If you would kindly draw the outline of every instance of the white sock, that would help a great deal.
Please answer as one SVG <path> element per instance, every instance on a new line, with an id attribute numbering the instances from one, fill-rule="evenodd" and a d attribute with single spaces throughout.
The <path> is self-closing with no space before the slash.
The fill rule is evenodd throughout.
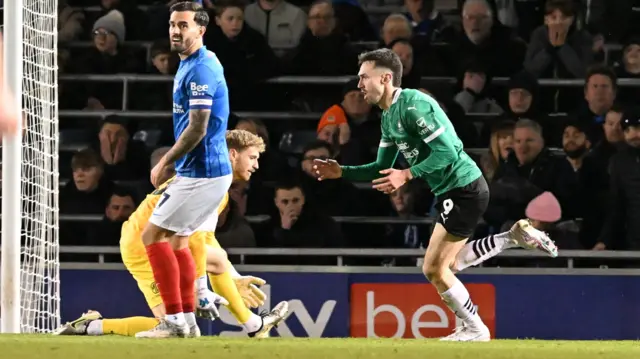
<path id="1" fill-rule="evenodd" d="M 477 265 L 495 256 L 506 249 L 516 247 L 518 245 L 511 242 L 511 236 L 509 231 L 494 235 L 475 240 L 467 243 L 457 255 L 455 265 L 457 271 L 461 271 L 469 267 Z"/>
<path id="2" fill-rule="evenodd" d="M 185 320 L 186 322 L 190 327 L 195 326 L 197 325 L 196 318 L 195 314 L 192 312 L 190 313 L 184 313 Z"/>
<path id="3" fill-rule="evenodd" d="M 242 324 L 245 329 L 246 329 L 248 333 L 252 333 L 257 331 L 261 329 L 263 323 L 262 321 L 262 317 L 259 316 L 253 313 L 252 314 L 248 321 Z"/>
<path id="4" fill-rule="evenodd" d="M 446 291 L 440 294 L 444 302 L 455 314 L 459 318 L 468 325 L 477 328 L 482 327 L 485 325 L 477 313 L 477 309 L 471 300 L 470 295 L 463 283 L 456 279 L 456 283 Z"/>
<path id="5" fill-rule="evenodd" d="M 202 293 L 208 290 L 208 278 L 205 274 L 204 276 L 198 277 L 196 280 L 195 285 L 197 293 Z"/>
<path id="6" fill-rule="evenodd" d="M 103 335 L 103 321 L 101 320 L 92 320 L 87 326 L 87 330 L 86 328 L 87 335 Z"/>
<path id="7" fill-rule="evenodd" d="M 180 312 L 180 313 L 168 315 L 170 314 L 165 315 L 165 319 L 169 322 L 176 325 L 181 326 L 185 324 L 185 316 L 183 312 Z"/>

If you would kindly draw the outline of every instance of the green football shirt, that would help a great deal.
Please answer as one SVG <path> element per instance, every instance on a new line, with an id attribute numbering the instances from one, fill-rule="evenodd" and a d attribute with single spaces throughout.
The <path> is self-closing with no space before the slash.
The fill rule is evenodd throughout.
<path id="1" fill-rule="evenodd" d="M 478 166 L 464 151 L 462 142 L 457 135 L 451 122 L 439 105 L 432 97 L 417 90 L 409 89 L 397 89 L 394 95 L 391 107 L 382 113 L 381 130 L 382 134 L 376 162 L 358 166 L 342 166 L 343 178 L 355 181 L 371 181 L 380 177 L 379 171 L 392 167 L 400 151 L 410 166 L 412 176 L 426 181 L 435 195 L 440 195 L 453 189 L 466 186 L 483 175 Z"/>

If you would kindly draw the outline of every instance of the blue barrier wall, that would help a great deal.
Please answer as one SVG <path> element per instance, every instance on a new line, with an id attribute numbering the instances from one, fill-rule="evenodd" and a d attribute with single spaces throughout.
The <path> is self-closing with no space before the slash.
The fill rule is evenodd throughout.
<path id="1" fill-rule="evenodd" d="M 640 277 L 633 276 L 561 275 L 477 275 L 461 275 L 464 283 L 492 284 L 495 289 L 495 299 L 490 299 L 495 307 L 495 337 L 500 338 L 574 339 L 578 340 L 601 339 L 640 339 Z M 293 313 L 284 325 L 277 329 L 274 334 L 284 336 L 345 337 L 350 335 L 351 297 L 351 285 L 359 283 L 424 283 L 424 277 L 419 274 L 284 273 L 253 273 L 267 280 L 269 284 L 264 290 L 270 295 L 270 302 L 265 305 L 266 310 L 281 300 L 290 300 Z M 136 284 L 125 270 L 61 270 L 62 321 L 71 320 L 87 309 L 99 310 L 105 317 L 122 317 L 136 315 L 151 315 Z M 206 334 L 244 335 L 226 310 L 220 321 L 200 324 Z M 442 305 L 435 301 L 426 304 Z"/>

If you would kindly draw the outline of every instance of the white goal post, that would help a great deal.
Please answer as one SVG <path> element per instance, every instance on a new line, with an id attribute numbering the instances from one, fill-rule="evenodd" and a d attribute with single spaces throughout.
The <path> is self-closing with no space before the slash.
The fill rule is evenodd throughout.
<path id="1" fill-rule="evenodd" d="M 2 179 L 1 196 L 2 208 L 0 274 L 0 328 L 2 333 L 26 333 L 49 332 L 60 325 L 60 310 L 58 214 L 58 150 L 57 25 L 58 0 L 2 0 L 0 4 L 3 13 L 4 63 L 5 84 L 15 96 L 16 108 L 23 120 L 18 135 L 2 137 Z"/>

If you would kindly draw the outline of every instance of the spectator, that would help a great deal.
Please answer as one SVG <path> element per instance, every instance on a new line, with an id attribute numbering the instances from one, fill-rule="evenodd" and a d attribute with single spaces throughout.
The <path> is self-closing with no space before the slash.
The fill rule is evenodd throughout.
<path id="1" fill-rule="evenodd" d="M 93 225 L 89 228 L 86 245 L 95 246 L 114 246 L 119 243 L 122 225 L 126 221 L 136 208 L 135 194 L 127 188 L 115 188 L 108 201 L 102 221 Z"/>
<path id="2" fill-rule="evenodd" d="M 297 47 L 306 28 L 306 15 L 303 10 L 283 0 L 259 0 L 254 3 L 247 6 L 245 10 L 245 20 L 247 24 L 261 33 L 266 38 L 269 45 L 275 52 L 280 57 Z"/>
<path id="3" fill-rule="evenodd" d="M 632 78 L 636 79 L 640 78 L 640 35 L 636 35 L 627 41 L 622 50 L 622 58 L 616 69 L 616 74 L 618 78 Z M 634 105 L 640 96 L 640 88 L 633 86 L 635 87 L 624 87 L 619 89 L 618 97 L 618 101 L 625 104 Z"/>
<path id="4" fill-rule="evenodd" d="M 125 40 L 125 27 L 122 13 L 117 10 L 113 10 L 94 22 L 92 30 L 93 40 L 93 47 L 81 58 L 68 68 L 69 72 L 84 74 L 140 73 L 143 69 L 131 52 L 123 49 L 122 45 Z M 99 83 L 90 85 L 83 91 L 87 97 L 86 108 L 91 110 L 122 109 L 122 84 Z"/>
<path id="5" fill-rule="evenodd" d="M 467 113 L 492 113 L 501 114 L 504 110 L 488 95 L 487 90 L 490 86 L 490 78 L 480 63 L 470 63 L 463 73 L 462 80 L 462 90 L 453 98 L 462 108 Z"/>
<path id="6" fill-rule="evenodd" d="M 507 85 L 508 95 L 508 104 L 505 115 L 508 119 L 517 120 L 521 118 L 530 119 L 538 121 L 540 110 L 537 105 L 539 92 L 539 85 L 536 77 L 525 71 L 521 71 L 511 76 Z"/>
<path id="7" fill-rule="evenodd" d="M 380 47 L 388 47 L 394 40 L 401 39 L 409 39 L 413 37 L 412 27 L 409 21 L 405 16 L 401 14 L 396 13 L 388 16 L 385 20 L 383 26 L 381 30 L 381 41 Z"/>
<path id="8" fill-rule="evenodd" d="M 143 143 L 132 139 L 125 120 L 116 116 L 111 116 L 106 118 L 103 122 L 98 135 L 98 141 L 94 142 L 93 147 L 95 151 L 100 153 L 102 160 L 105 164 L 105 173 L 108 178 L 112 180 L 141 180 L 149 177 L 148 154 Z"/>
<path id="9" fill-rule="evenodd" d="M 577 172 L 581 169 L 583 162 L 591 147 L 591 143 L 588 138 L 586 132 L 581 128 L 580 124 L 570 122 L 565 127 L 562 138 L 562 147 L 568 161 L 571 165 L 574 171 Z"/>
<path id="10" fill-rule="evenodd" d="M 300 75 L 349 75 L 357 72 L 357 54 L 353 51 L 348 43 L 349 39 L 336 27 L 336 21 L 333 7 L 330 1 L 324 0 L 318 0 L 311 5 L 308 16 L 308 29 L 303 35 L 292 59 L 290 69 L 292 73 Z"/>
<path id="11" fill-rule="evenodd" d="M 405 39 L 398 39 L 393 41 L 389 44 L 389 48 L 395 52 L 399 56 L 403 66 L 402 77 L 401 83 L 403 88 L 409 88 L 416 89 L 420 87 L 421 77 L 423 76 L 421 63 L 415 61 L 412 43 Z"/>
<path id="12" fill-rule="evenodd" d="M 345 242 L 338 224 L 331 218 L 320 212 L 315 211 L 306 205 L 305 194 L 300 186 L 292 183 L 283 183 L 276 186 L 274 202 L 277 210 L 276 214 L 268 225 L 267 230 L 269 237 L 262 242 L 262 246 L 281 248 L 320 248 L 345 247 Z M 334 258 L 304 257 L 287 257 L 286 261 L 290 264 L 326 264 L 334 262 Z"/>
<path id="13" fill-rule="evenodd" d="M 529 120 L 520 120 L 515 124 L 514 135 L 514 151 L 509 155 L 504 163 L 498 167 L 491 185 L 491 199 L 485 215 L 485 221 L 495 228 L 509 226 L 515 221 L 524 217 L 527 204 L 534 198 L 545 191 L 551 191 L 561 204 L 564 212 L 574 198 L 577 185 L 574 180 L 573 171 L 568 162 L 564 159 L 553 155 L 544 145 L 541 126 L 536 122 Z"/>
<path id="14" fill-rule="evenodd" d="M 492 77 L 499 76 L 509 76 L 521 69 L 526 49 L 526 45 L 521 39 L 514 37 L 511 30 L 502 25 L 494 19 L 494 15 L 486 0 L 467 0 L 462 9 L 462 16 L 463 32 L 456 34 L 453 40 L 449 58 L 447 62 L 450 66 L 448 72 L 455 75 L 463 72 L 469 60 L 473 60 L 484 65 L 487 70 L 487 75 Z"/>
<path id="15" fill-rule="evenodd" d="M 624 134 L 625 146 L 611 158 L 610 172 L 611 176 L 607 216 L 606 222 L 600 235 L 599 240 L 593 249 L 634 250 L 640 249 L 640 209 L 640 191 L 638 179 L 640 175 L 640 167 L 638 163 L 640 159 L 640 111 L 634 110 L 624 112 L 621 124 Z"/>
<path id="16" fill-rule="evenodd" d="M 317 127 L 318 139 L 328 142 L 333 147 L 332 156 L 340 159 L 340 163 L 353 164 L 365 163 L 375 159 L 380 136 L 380 124 L 378 116 L 378 112 L 372 111 L 372 107 L 364 100 L 364 96 L 358 87 L 358 80 L 351 80 L 343 87 L 343 100 L 338 104 L 332 106 L 324 112 Z"/>
<path id="17" fill-rule="evenodd" d="M 513 148 L 513 133 L 515 122 L 507 120 L 496 124 L 491 131 L 490 138 L 489 150 L 483 154 L 480 162 L 483 173 L 488 183 L 491 183 L 494 177 L 496 171 L 501 165 L 502 167 Z"/>
<path id="18" fill-rule="evenodd" d="M 362 213 L 359 207 L 358 191 L 353 184 L 343 179 L 339 179 L 335 181 L 318 181 L 314 169 L 313 171 L 314 160 L 319 159 L 325 160 L 331 158 L 331 145 L 323 141 L 315 141 L 306 146 L 302 154 L 300 184 L 305 194 L 307 204 L 317 210 L 328 215 L 335 216 L 357 215 Z"/>
<path id="19" fill-rule="evenodd" d="M 104 176 L 104 166 L 98 154 L 90 149 L 85 149 L 75 154 L 72 159 L 71 164 L 73 175 L 73 181 L 68 182 L 60 191 L 60 212 L 67 214 L 98 214 L 104 212 L 107 202 L 113 190 L 113 183 Z"/>
<path id="20" fill-rule="evenodd" d="M 610 162 L 611 157 L 624 145 L 624 135 L 620 124 L 623 110 L 620 106 L 614 105 L 607 114 L 603 126 L 604 137 L 583 160 L 583 165 L 580 173 L 581 187 L 586 195 L 583 215 L 583 219 L 580 235 L 580 240 L 584 248 L 593 248 L 602 230 L 607 213 L 607 208 L 606 204 L 608 200 L 610 180 L 609 174 Z"/>
<path id="21" fill-rule="evenodd" d="M 215 15 L 215 26 L 210 26 L 204 37 L 204 42 L 208 49 L 216 53 L 224 68 L 225 77 L 229 88 L 231 109 L 246 109 L 251 104 L 260 107 L 264 106 L 264 102 L 256 100 L 255 93 L 262 92 L 259 87 L 261 82 L 278 74 L 280 70 L 280 62 L 262 34 L 245 23 L 245 5 L 243 0 L 222 0 L 216 2 Z"/>
<path id="22" fill-rule="evenodd" d="M 577 29 L 575 25 L 576 12 L 573 0 L 547 0 L 545 7 L 545 24 L 533 31 L 526 55 L 524 66 L 528 71 L 538 77 L 551 78 L 581 78 L 585 76 L 587 67 L 592 64 L 593 60 L 592 46 L 593 42 L 591 35 L 584 30 Z"/>
<path id="23" fill-rule="evenodd" d="M 134 82 L 129 85 L 134 95 L 130 96 L 131 108 L 135 110 L 160 111 L 168 111 L 172 109 L 173 97 L 173 82 L 164 83 L 152 82 Z M 168 39 L 164 38 L 154 41 L 150 49 L 150 61 L 148 73 L 154 75 L 172 75 L 176 72 L 179 59 L 176 53 L 172 53 L 170 47 L 170 43 Z M 170 126 L 158 126 L 168 132 L 172 131 Z"/>
<path id="24" fill-rule="evenodd" d="M 589 69 L 585 80 L 584 97 L 586 101 L 586 105 L 579 110 L 577 116 L 579 122 L 585 127 L 590 139 L 596 143 L 602 139 L 603 135 L 603 130 L 602 126 L 606 115 L 613 105 L 616 99 L 617 89 L 617 78 L 614 72 L 609 68 L 605 66 L 595 66 Z"/>

